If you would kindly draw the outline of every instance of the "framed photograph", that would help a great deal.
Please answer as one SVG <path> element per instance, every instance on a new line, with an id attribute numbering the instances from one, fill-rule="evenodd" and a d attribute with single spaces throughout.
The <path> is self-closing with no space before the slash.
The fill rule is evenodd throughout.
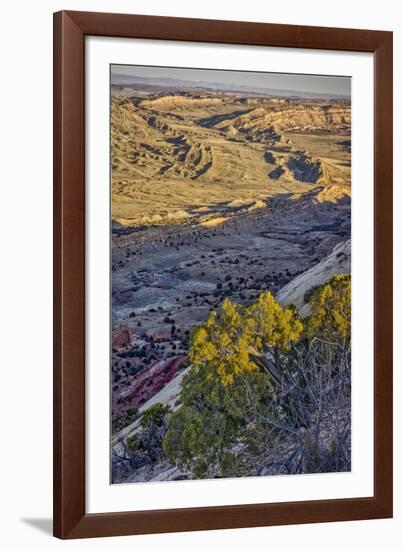
<path id="1" fill-rule="evenodd" d="M 382 518 L 392 517 L 392 36 L 391 32 L 80 12 L 58 12 L 54 18 L 54 533 L 59 539 Z"/>

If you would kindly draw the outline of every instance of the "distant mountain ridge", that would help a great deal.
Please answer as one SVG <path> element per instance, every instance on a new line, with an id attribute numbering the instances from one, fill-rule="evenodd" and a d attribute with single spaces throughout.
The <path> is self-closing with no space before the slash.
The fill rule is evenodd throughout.
<path id="1" fill-rule="evenodd" d="M 137 85 L 144 85 L 177 90 L 177 89 L 190 88 L 197 90 L 221 90 L 225 92 L 233 93 L 256 94 L 264 96 L 287 97 L 300 97 L 308 99 L 341 99 L 348 100 L 350 97 L 341 94 L 319 93 L 295 90 L 257 87 L 245 85 L 237 85 L 219 82 L 214 82 L 196 81 L 166 77 L 161 78 L 157 77 L 142 77 L 134 75 L 116 74 L 111 73 L 111 86 L 124 86 L 131 87 Z"/>

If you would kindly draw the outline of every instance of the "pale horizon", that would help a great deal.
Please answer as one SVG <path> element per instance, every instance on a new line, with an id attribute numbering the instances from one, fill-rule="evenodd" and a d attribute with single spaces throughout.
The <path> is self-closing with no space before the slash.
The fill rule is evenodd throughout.
<path id="1" fill-rule="evenodd" d="M 220 87 L 244 87 L 293 92 L 341 96 L 351 98 L 351 77 L 345 76 L 332 76 L 274 73 L 209 69 L 143 66 L 125 65 L 111 65 L 111 77 L 136 77 L 142 79 L 148 79 L 161 80 L 170 79 L 186 81 L 188 86 L 191 82 L 195 86 Z"/>

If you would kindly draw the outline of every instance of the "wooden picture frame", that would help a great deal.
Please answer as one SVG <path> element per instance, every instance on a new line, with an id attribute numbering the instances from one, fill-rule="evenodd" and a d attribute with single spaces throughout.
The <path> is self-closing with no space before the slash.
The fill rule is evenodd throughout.
<path id="1" fill-rule="evenodd" d="M 392 32 L 242 22 L 64 11 L 54 14 L 54 535 L 62 539 L 152 533 L 384 518 L 392 517 L 392 42 Z M 85 223 L 85 36 L 100 36 L 284 47 L 374 53 L 374 111 L 375 244 L 374 409 L 374 497 L 363 498 L 211 507 L 94 514 L 86 514 L 85 466 Z"/>

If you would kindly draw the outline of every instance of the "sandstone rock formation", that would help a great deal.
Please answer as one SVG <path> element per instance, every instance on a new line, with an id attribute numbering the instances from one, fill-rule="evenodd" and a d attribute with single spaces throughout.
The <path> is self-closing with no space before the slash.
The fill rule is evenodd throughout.
<path id="1" fill-rule="evenodd" d="M 112 347 L 117 349 L 128 346 L 132 345 L 133 341 L 132 334 L 130 327 L 126 325 L 120 327 L 112 333 Z"/>
<path id="2" fill-rule="evenodd" d="M 308 102 L 279 98 L 242 98 L 210 92 L 204 93 L 161 95 L 144 99 L 131 96 L 113 95 L 111 116 L 112 176 L 112 208 L 116 234 L 122 234 L 127 227 L 148 224 L 162 225 L 172 218 L 191 223 L 195 216 L 191 206 L 195 203 L 205 207 L 216 207 L 219 201 L 250 198 L 263 200 L 280 192 L 299 192 L 307 184 L 337 183 L 348 182 L 350 175 L 348 142 L 351 118 L 351 107 L 345 102 L 320 100 Z M 158 182 L 158 195 L 154 193 L 155 182 Z"/>
<path id="3" fill-rule="evenodd" d="M 351 241 L 350 239 L 335 246 L 331 254 L 316 265 L 291 281 L 280 290 L 276 297 L 281 305 L 286 305 L 293 304 L 297 306 L 303 316 L 309 315 L 309 307 L 306 302 L 307 296 L 311 290 L 328 282 L 333 276 L 351 272 Z"/>

